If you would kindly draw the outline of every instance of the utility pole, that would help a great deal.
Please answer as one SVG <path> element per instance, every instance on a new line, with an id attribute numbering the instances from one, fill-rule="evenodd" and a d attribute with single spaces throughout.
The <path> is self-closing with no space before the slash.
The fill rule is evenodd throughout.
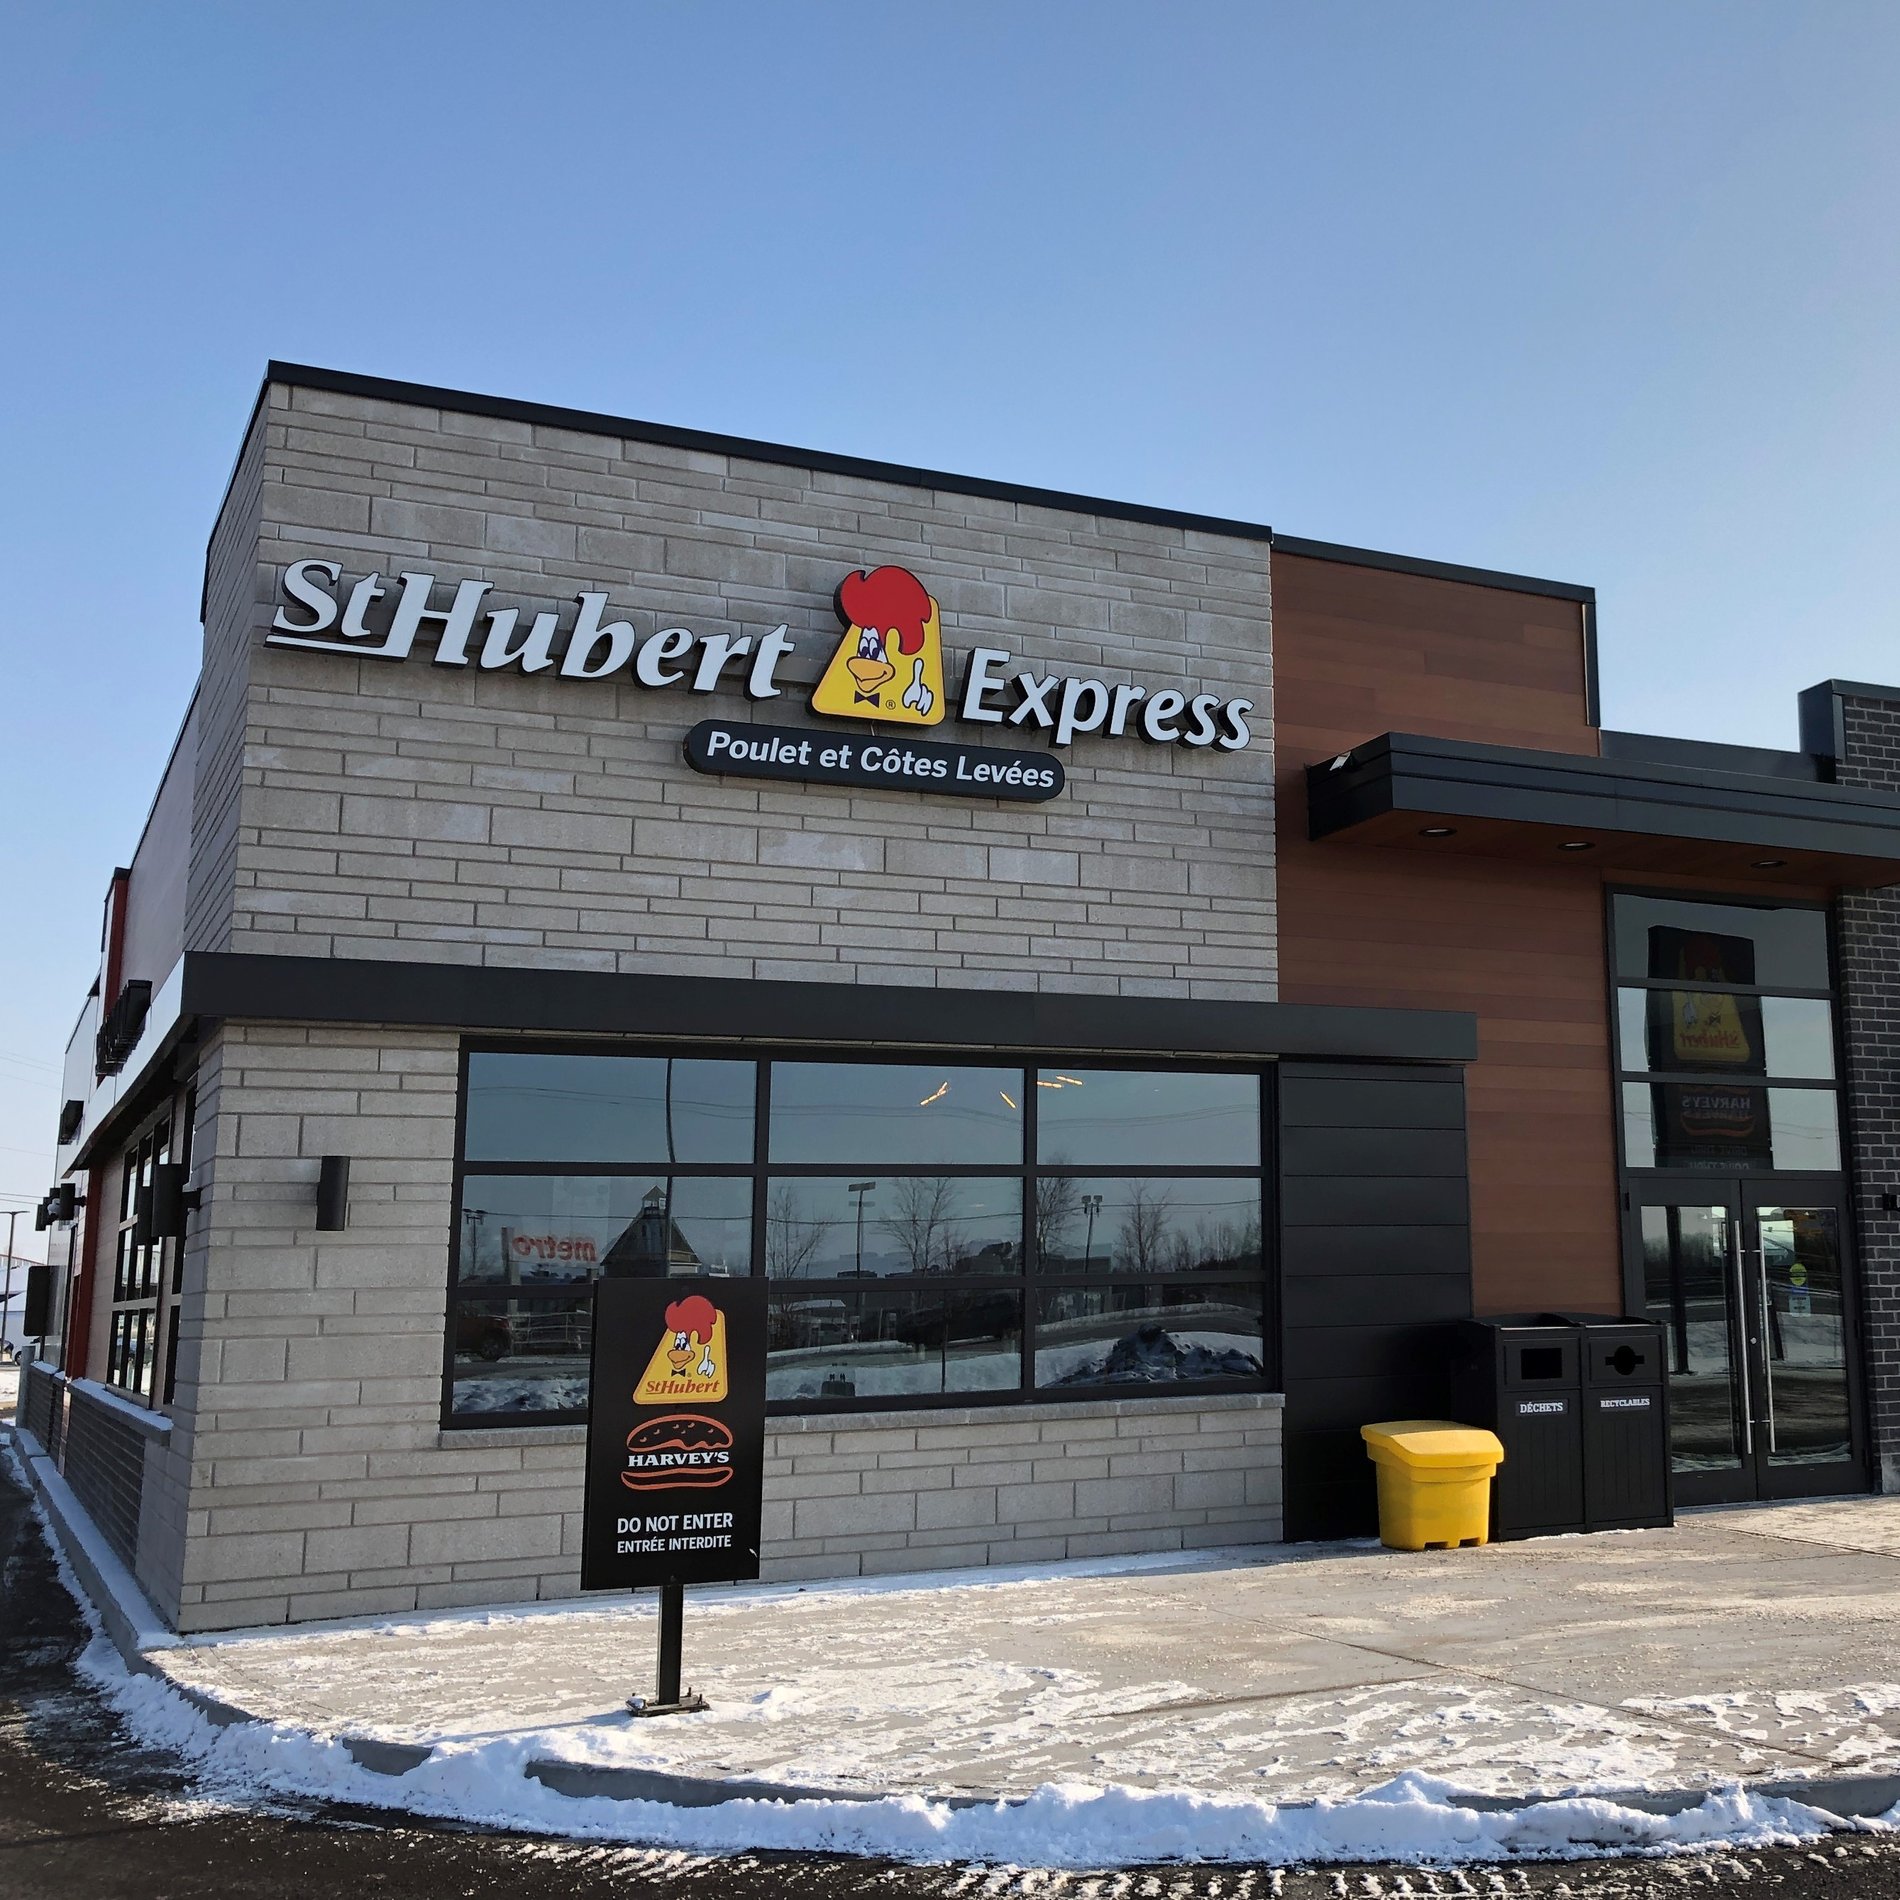
<path id="1" fill-rule="evenodd" d="M 9 1227 L 7 1241 L 4 1283 L 4 1291 L 0 1293 L 0 1346 L 5 1345 L 7 1320 L 10 1316 L 11 1286 L 14 1263 L 14 1239 L 19 1209 L 8 1210 Z"/>

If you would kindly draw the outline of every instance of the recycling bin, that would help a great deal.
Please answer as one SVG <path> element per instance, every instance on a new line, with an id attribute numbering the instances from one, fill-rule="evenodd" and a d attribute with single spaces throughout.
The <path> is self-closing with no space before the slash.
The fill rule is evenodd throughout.
<path id="1" fill-rule="evenodd" d="M 1381 1543 L 1389 1548 L 1417 1551 L 1436 1546 L 1482 1545 L 1490 1541 L 1490 1498 L 1493 1476 L 1504 1453 L 1494 1433 L 1439 1420 L 1402 1420 L 1364 1425 L 1360 1432 L 1376 1469 Z"/>
<path id="2" fill-rule="evenodd" d="M 1500 1541 L 1583 1530 L 1586 1522 L 1583 1441 L 1582 1339 L 1575 1323 L 1563 1316 L 1534 1314 L 1458 1322 L 1452 1346 L 1451 1409 L 1466 1422 L 1492 1430 L 1503 1444 L 1504 1462 L 1495 1491 L 1493 1533 Z"/>
<path id="3" fill-rule="evenodd" d="M 1669 1449 L 1667 1361 L 1663 1326 L 1646 1321 L 1583 1314 L 1562 1316 L 1578 1328 L 1581 1338 L 1584 1505 L 1585 1527 L 1590 1530 L 1667 1527 L 1673 1523 Z"/>

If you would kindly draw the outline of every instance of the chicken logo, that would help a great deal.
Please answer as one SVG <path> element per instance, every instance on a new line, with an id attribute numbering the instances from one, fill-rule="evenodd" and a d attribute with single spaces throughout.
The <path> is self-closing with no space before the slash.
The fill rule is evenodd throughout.
<path id="1" fill-rule="evenodd" d="M 939 605 L 915 576 L 901 567 L 885 566 L 849 574 L 837 589 L 836 608 L 846 631 L 810 702 L 815 712 L 838 717 L 883 720 L 926 726 L 938 724 L 945 716 Z"/>
<path id="2" fill-rule="evenodd" d="M 729 1388 L 725 1318 L 708 1298 L 694 1293 L 665 1308 L 666 1328 L 633 1394 L 636 1404 L 716 1403 L 728 1398 Z"/>

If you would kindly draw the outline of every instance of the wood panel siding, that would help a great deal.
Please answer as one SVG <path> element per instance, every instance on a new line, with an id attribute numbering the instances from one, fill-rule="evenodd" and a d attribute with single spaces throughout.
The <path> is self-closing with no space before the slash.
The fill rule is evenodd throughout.
<path id="1" fill-rule="evenodd" d="M 1583 608 L 1577 602 L 1278 553 L 1274 554 L 1275 730 L 1280 820 L 1281 995 L 1287 1001 L 1464 1009 L 1479 1017 L 1479 1054 L 1466 1079 L 1473 1301 L 1478 1312 L 1550 1307 L 1616 1311 L 1622 1302 L 1601 875 L 1573 860 L 1514 862 L 1308 841 L 1303 768 L 1389 730 L 1594 755 L 1598 736 L 1587 720 Z"/>

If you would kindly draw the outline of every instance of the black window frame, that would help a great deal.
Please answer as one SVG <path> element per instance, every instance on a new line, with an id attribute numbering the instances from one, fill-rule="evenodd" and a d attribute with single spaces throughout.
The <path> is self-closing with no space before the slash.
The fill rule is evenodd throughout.
<path id="1" fill-rule="evenodd" d="M 1620 1181 L 1626 1191 L 1630 1184 L 1663 1176 L 1721 1176 L 1725 1168 L 1643 1165 L 1630 1159 L 1623 1091 L 1627 1085 L 1681 1084 L 1686 1086 L 1797 1090 L 1829 1093 L 1833 1098 L 1841 1165 L 1831 1169 L 1797 1169 L 1737 1161 L 1725 1171 L 1732 1174 L 1783 1175 L 1819 1182 L 1843 1182 L 1848 1169 L 1848 1075 L 1835 912 L 1829 900 L 1780 896 L 1761 892 L 1721 892 L 1616 884 L 1604 886 L 1603 924 L 1608 982 L 1608 1020 L 1616 1149 Z M 1626 975 L 1619 969 L 1616 906 L 1624 898 L 1745 910 L 1794 910 L 1818 913 L 1823 917 L 1829 986 L 1824 988 L 1767 984 L 1742 985 L 1697 980 L 1693 988 L 1712 994 L 1825 1001 L 1829 1007 L 1835 1072 L 1832 1078 L 1781 1077 L 1716 1070 L 1685 1071 L 1625 1068 L 1623 1060 L 1620 990 L 1673 991 L 1690 987 L 1684 979 Z"/>
<path id="2" fill-rule="evenodd" d="M 459 1290 L 465 1178 L 471 1175 L 744 1178 L 752 1180 L 752 1277 L 772 1283 L 765 1269 L 767 1202 L 775 1178 L 835 1178 L 876 1168 L 885 1176 L 1020 1179 L 1023 1205 L 1019 1271 L 1012 1275 L 880 1276 L 875 1280 L 795 1280 L 801 1295 L 827 1297 L 870 1289 L 1017 1290 L 1021 1294 L 1020 1379 L 1015 1388 L 767 1401 L 767 1414 L 886 1413 L 964 1408 L 1266 1393 L 1280 1390 L 1277 1149 L 1273 1060 L 1208 1057 L 1174 1059 L 1052 1049 L 995 1051 L 904 1046 L 871 1050 L 790 1043 L 769 1046 L 628 1039 L 464 1036 L 459 1050 L 451 1218 L 447 1249 L 440 1420 L 443 1431 L 500 1430 L 580 1423 L 585 1412 L 546 1409 L 486 1413 L 453 1411 L 457 1317 L 463 1307 L 539 1298 L 554 1302 L 591 1297 L 591 1278 L 536 1291 Z M 1042 1176 L 1253 1180 L 1261 1191 L 1260 1262 L 1255 1275 L 1181 1275 L 1181 1284 L 1229 1285 L 1257 1279 L 1261 1320 L 1261 1376 L 1037 1388 L 1035 1384 L 1035 1298 L 1038 1287 L 1114 1287 L 1171 1277 L 1104 1270 L 1042 1277 L 1034 1256 L 1035 1180 Z M 464 1155 L 471 1056 L 497 1053 L 738 1060 L 754 1063 L 753 1153 L 750 1162 L 692 1163 L 467 1160 Z M 1013 1069 L 1024 1078 L 1021 1158 L 1016 1164 L 786 1163 L 769 1159 L 771 1065 L 796 1062 Z M 1258 1090 L 1260 1153 L 1257 1166 L 1042 1164 L 1037 1155 L 1037 1070 L 1244 1074 L 1253 1078 Z"/>

